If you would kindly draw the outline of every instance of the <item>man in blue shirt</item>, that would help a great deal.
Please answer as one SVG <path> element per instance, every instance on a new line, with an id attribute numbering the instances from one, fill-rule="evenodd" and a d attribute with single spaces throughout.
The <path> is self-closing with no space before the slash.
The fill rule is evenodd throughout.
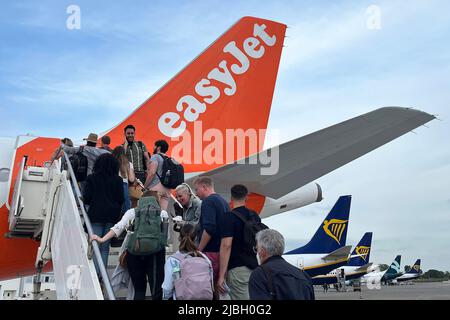
<path id="1" fill-rule="evenodd" d="M 217 286 L 219 291 L 225 292 L 224 284 L 226 276 L 226 281 L 230 289 L 229 295 L 232 300 L 249 300 L 248 284 L 251 273 L 258 265 L 256 255 L 252 247 L 248 248 L 244 240 L 244 221 L 252 219 L 260 224 L 261 220 L 257 214 L 246 207 L 248 191 L 244 185 L 236 185 L 231 188 L 231 199 L 234 207 L 233 212 L 226 212 L 222 228 L 222 235 L 220 251 L 220 268 Z"/>
<path id="2" fill-rule="evenodd" d="M 221 226 L 224 214 L 230 211 L 230 208 L 227 202 L 219 195 L 215 193 L 214 186 L 212 179 L 206 176 L 202 176 L 195 179 L 193 184 L 195 192 L 202 201 L 201 208 L 201 213 L 199 224 L 197 239 L 198 244 L 198 249 L 203 252 L 211 260 L 213 269 L 215 283 L 217 279 L 219 270 L 219 253 L 222 234 Z"/>

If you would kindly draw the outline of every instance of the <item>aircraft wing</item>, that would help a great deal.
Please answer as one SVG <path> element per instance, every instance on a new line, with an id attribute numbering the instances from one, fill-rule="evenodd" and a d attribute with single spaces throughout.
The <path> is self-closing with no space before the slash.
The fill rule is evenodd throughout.
<path id="1" fill-rule="evenodd" d="M 332 252 L 323 258 L 323 260 L 339 260 L 347 257 L 350 255 L 352 247 L 351 245 L 346 245 L 348 246 L 344 246 Z"/>
<path id="2" fill-rule="evenodd" d="M 239 163 L 243 160 L 214 169 L 202 174 L 210 176 L 214 179 L 216 192 L 227 193 L 234 184 L 239 183 L 245 184 L 251 192 L 277 199 L 352 161 L 410 131 L 432 120 L 436 117 L 421 111 L 408 108 L 392 107 L 384 107 L 307 135 L 285 143 L 278 146 L 279 158 L 279 170 L 273 175 L 261 175 L 261 169 L 269 167 L 256 160 L 259 155 L 264 154 L 267 150 L 246 158 L 245 165 Z M 276 147 L 269 149 L 269 156 L 276 154 Z M 193 176 L 187 182 L 192 182 Z"/>
<path id="3" fill-rule="evenodd" d="M 372 263 L 368 263 L 356 269 L 355 271 L 359 272 L 360 271 L 365 271 L 370 267 L 372 266 Z"/>

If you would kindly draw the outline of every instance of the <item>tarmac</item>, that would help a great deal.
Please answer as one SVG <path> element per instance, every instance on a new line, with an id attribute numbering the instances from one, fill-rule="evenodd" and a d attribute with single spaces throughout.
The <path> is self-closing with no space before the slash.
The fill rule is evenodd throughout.
<path id="1" fill-rule="evenodd" d="M 338 292 L 332 287 L 328 289 L 328 292 L 324 292 L 322 286 L 315 286 L 315 290 L 316 300 L 450 300 L 450 282 L 416 282 L 418 283 L 395 285 L 382 286 L 378 289 L 369 289 L 365 284 L 361 285 L 361 292 L 353 291 L 353 287 L 347 285 L 347 292 Z"/>

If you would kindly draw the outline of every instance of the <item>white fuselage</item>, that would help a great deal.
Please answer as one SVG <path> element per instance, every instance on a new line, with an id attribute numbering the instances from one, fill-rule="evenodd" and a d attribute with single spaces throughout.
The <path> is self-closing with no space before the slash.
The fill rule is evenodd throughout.
<path id="1" fill-rule="evenodd" d="M 325 262 L 324 257 L 328 254 L 293 254 L 291 255 L 283 255 L 283 257 L 286 261 L 295 266 L 301 269 L 304 269 L 324 264 Z"/>
<path id="2" fill-rule="evenodd" d="M 399 282 L 406 281 L 408 281 L 416 279 L 420 277 L 422 275 L 418 273 L 406 273 L 401 276 L 395 279 L 396 280 Z"/>
<path id="3" fill-rule="evenodd" d="M 346 264 L 347 258 L 335 259 L 324 259 L 330 254 L 326 253 L 321 254 L 295 254 L 283 255 L 284 259 L 291 264 L 301 269 L 306 271 L 312 276 L 328 273 L 331 270 L 342 264 Z"/>
<path id="4" fill-rule="evenodd" d="M 344 270 L 344 274 L 346 278 L 355 278 L 360 277 L 366 274 L 367 273 L 367 269 L 357 270 L 361 268 L 357 266 L 342 266 L 333 270 L 325 275 L 320 275 L 314 278 L 335 278 L 339 275 L 341 274 L 341 270 Z"/>
<path id="5" fill-rule="evenodd" d="M 387 270 L 383 271 L 376 271 L 370 272 L 364 275 L 361 279 L 363 282 L 375 284 L 380 283 L 381 280 L 383 276 Z"/>
<path id="6" fill-rule="evenodd" d="M 9 177 L 11 173 L 11 169 L 12 161 L 15 149 L 16 139 L 12 138 L 0 138 L 0 207 L 7 202 L 8 189 L 8 185 Z"/>

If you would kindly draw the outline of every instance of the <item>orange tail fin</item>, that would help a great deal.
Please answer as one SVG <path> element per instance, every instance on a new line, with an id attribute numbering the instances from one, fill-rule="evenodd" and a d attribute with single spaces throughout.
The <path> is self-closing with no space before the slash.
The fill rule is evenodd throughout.
<path id="1" fill-rule="evenodd" d="M 286 25 L 271 21 L 252 17 L 244 17 L 233 26 L 123 121 L 107 133 L 111 137 L 112 145 L 118 145 L 124 142 L 123 128 L 130 123 L 136 127 L 136 139 L 144 142 L 150 150 L 155 140 L 164 139 L 168 141 L 173 154 L 173 148 L 182 138 L 191 148 L 192 152 L 196 149 L 202 151 L 204 147 L 194 142 L 200 123 L 202 132 L 213 129 L 225 137 L 227 129 L 244 129 L 265 130 L 267 126 L 284 38 Z M 210 163 L 197 157 L 196 161 L 184 151 L 181 161 L 187 172 L 207 171 L 221 165 L 216 162 Z M 258 151 L 262 150 L 264 135 L 255 150 L 246 146 L 245 151 L 235 152 L 229 162 Z M 214 141 L 218 143 L 223 148 L 223 141 Z M 209 141 L 216 139 L 209 134 Z M 194 139 L 186 140 L 186 134 Z"/>

